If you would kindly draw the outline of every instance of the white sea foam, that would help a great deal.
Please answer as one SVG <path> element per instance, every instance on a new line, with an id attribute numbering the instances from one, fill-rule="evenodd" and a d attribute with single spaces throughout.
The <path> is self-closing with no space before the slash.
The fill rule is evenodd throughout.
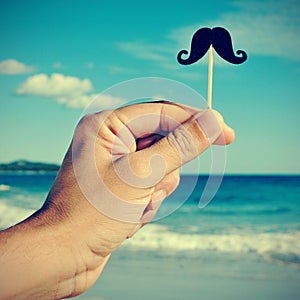
<path id="1" fill-rule="evenodd" d="M 19 207 L 8 205 L 8 204 L 4 202 L 0 202 L 0 229 L 3 229 L 13 225 L 17 223 L 26 218 L 34 212 L 34 210 L 21 208 Z"/>
<path id="2" fill-rule="evenodd" d="M 247 234 L 185 234 L 169 231 L 167 227 L 153 224 L 141 230 L 131 239 L 130 239 L 123 245 L 129 249 L 142 250 L 156 250 L 169 252 L 192 251 L 212 251 L 226 253 L 256 253 L 268 259 L 276 260 L 289 263 L 295 263 L 300 264 L 300 231 L 296 231 L 291 233 L 271 233 Z"/>
<path id="3" fill-rule="evenodd" d="M 0 184 L 0 191 L 7 191 L 11 189 L 12 188 L 8 185 L 2 184 Z"/>

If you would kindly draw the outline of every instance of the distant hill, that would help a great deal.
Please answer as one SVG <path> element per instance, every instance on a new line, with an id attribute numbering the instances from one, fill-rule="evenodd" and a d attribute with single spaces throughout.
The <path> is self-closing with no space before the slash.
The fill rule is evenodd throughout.
<path id="1" fill-rule="evenodd" d="M 19 161 L 14 161 L 10 163 L 4 163 L 0 164 L 0 171 L 58 171 L 58 170 L 60 166 L 55 164 L 51 164 L 39 162 L 32 162 L 24 160 L 17 160 Z"/>

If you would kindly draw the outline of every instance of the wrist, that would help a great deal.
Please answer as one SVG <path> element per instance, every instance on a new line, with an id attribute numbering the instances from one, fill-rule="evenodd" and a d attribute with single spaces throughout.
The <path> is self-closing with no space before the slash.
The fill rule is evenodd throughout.
<path id="1" fill-rule="evenodd" d="M 72 296 L 79 295 L 90 287 L 98 277 L 110 255 L 104 257 L 91 251 L 83 240 L 78 238 L 70 224 L 60 222 L 52 223 L 53 215 L 52 209 L 47 210 L 40 210 L 23 222 L 4 231 L 0 232 L 0 263 L 1 267 L 0 278 L 0 283 L 1 299 L 59 299 Z"/>
<path id="2" fill-rule="evenodd" d="M 74 199 L 67 199 L 74 205 L 64 206 L 65 199 L 57 195 L 54 197 L 48 197 L 46 204 L 36 215 L 36 224 L 43 224 L 48 234 L 52 236 L 56 242 L 56 249 L 60 249 L 57 253 L 57 259 L 59 262 L 59 275 L 57 287 L 57 294 L 65 297 L 78 295 L 90 287 L 99 276 L 102 271 L 110 255 L 126 238 L 128 234 L 137 225 L 132 223 L 125 223 L 109 218 L 94 208 L 86 199 L 78 201 L 78 198 Z M 88 275 L 91 281 L 84 283 L 86 278 L 79 279 Z M 69 289 L 71 285 L 73 290 Z"/>
<path id="3" fill-rule="evenodd" d="M 1 270 L 0 281 L 1 299 L 55 299 L 60 297 L 59 285 L 62 278 L 71 274 L 74 267 L 67 244 L 62 242 L 60 235 L 53 234 L 54 230 L 40 218 L 37 213 L 26 220 L 0 233 L 1 234 L 0 259 Z"/>

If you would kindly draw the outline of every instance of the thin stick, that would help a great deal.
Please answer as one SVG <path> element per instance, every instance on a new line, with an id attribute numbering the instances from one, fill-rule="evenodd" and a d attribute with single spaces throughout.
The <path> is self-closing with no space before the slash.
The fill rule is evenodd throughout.
<path id="1" fill-rule="evenodd" d="M 208 90 L 207 103 L 209 110 L 212 106 L 212 89 L 213 71 L 213 49 L 212 44 L 209 49 L 209 54 L 208 71 Z"/>

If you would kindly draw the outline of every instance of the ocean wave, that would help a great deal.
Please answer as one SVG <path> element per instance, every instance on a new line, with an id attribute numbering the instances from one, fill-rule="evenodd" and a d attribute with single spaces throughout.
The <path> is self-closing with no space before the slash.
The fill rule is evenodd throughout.
<path id="1" fill-rule="evenodd" d="M 239 207 L 235 210 L 225 209 L 213 209 L 205 211 L 203 211 L 203 214 L 214 215 L 226 215 L 230 216 L 239 215 L 245 215 L 243 214 L 250 215 L 268 215 L 283 214 L 291 212 L 291 209 L 286 207 L 270 208 L 262 208 L 258 207 L 258 208 Z"/>
<path id="2" fill-rule="evenodd" d="M 0 202 L 0 229 L 4 229 L 9 227 L 21 221 L 31 215 L 34 211 L 35 210 L 20 208 L 22 207 L 13 206 L 9 205 L 4 202 Z"/>
<path id="3" fill-rule="evenodd" d="M 172 232 L 165 226 L 151 224 L 146 228 L 139 231 L 133 238 L 128 240 L 123 247 L 134 250 L 160 251 L 173 252 L 196 251 L 203 251 L 238 254 L 245 253 L 255 253 L 261 255 L 267 260 L 278 261 L 285 263 L 300 264 L 300 231 L 296 231 L 291 233 L 270 233 L 248 234 L 187 234 Z"/>
<path id="4" fill-rule="evenodd" d="M 201 214 L 203 215 L 230 216 L 253 215 L 269 215 L 284 214 L 292 212 L 292 208 L 286 207 L 266 207 L 256 206 L 258 207 L 253 206 L 249 207 L 249 206 L 242 207 L 244 206 L 239 206 L 234 209 L 234 207 L 219 206 L 219 207 L 215 206 L 211 206 L 201 210 Z M 184 207 L 180 208 L 180 213 L 187 214 L 189 214 L 196 211 L 194 210 L 199 208 L 198 207 L 192 206 L 182 206 Z"/>
<path id="5" fill-rule="evenodd" d="M 0 191 L 9 191 L 11 188 L 9 185 L 1 184 L 0 185 Z"/>

